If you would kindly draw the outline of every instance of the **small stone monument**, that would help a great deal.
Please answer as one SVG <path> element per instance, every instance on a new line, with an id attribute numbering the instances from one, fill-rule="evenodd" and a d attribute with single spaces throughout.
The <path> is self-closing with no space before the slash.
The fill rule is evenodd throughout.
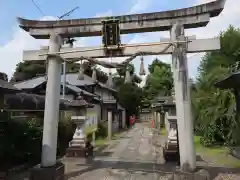
<path id="1" fill-rule="evenodd" d="M 165 143 L 165 147 L 163 149 L 163 154 L 166 161 L 173 160 L 175 161 L 176 159 L 179 163 L 179 153 L 178 142 L 178 138 L 177 119 L 176 112 L 175 99 L 175 95 L 176 94 L 172 93 L 172 97 L 171 102 L 167 102 L 163 105 L 166 112 L 166 120 L 167 138 Z"/>

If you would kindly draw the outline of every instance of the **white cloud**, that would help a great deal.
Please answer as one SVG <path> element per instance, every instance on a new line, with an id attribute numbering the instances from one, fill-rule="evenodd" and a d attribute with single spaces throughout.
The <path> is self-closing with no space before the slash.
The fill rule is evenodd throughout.
<path id="1" fill-rule="evenodd" d="M 37 40 L 31 37 L 29 34 L 18 27 L 14 28 L 16 29 L 14 34 L 12 40 L 10 41 L 6 44 L 2 46 L 0 46 L 0 54 L 1 58 L 5 61 L 4 65 L 0 67 L 0 71 L 7 73 L 10 79 L 15 70 L 16 64 L 22 61 L 22 56 L 23 50 L 39 49 L 41 46 L 45 46 L 48 45 L 48 40 Z M 136 4 L 131 8 L 130 12 L 132 13 L 136 13 L 145 9 L 148 7 L 150 0 L 137 0 Z M 94 38 L 77 38 L 77 41 L 75 42 L 75 46 L 85 46 Z M 95 17 L 104 16 L 110 16 L 112 15 L 112 11 L 110 9 L 108 12 L 102 13 L 97 14 Z M 54 20 L 58 19 L 58 18 L 50 16 L 46 16 L 39 19 L 44 21 L 47 20 Z M 121 61 L 121 58 L 118 58 L 117 61 Z M 91 41 L 95 44 L 96 40 Z M 108 72 L 106 69 L 103 71 Z M 97 42 L 100 39 L 98 38 Z"/>
<path id="2" fill-rule="evenodd" d="M 240 1 L 238 0 L 227 0 L 223 12 L 217 17 L 211 19 L 209 23 L 206 27 L 198 28 L 196 29 L 186 30 L 186 34 L 189 35 L 196 35 L 198 39 L 199 38 L 210 38 L 218 36 L 220 32 L 225 30 L 231 25 L 236 26 L 234 27 L 239 27 L 240 23 L 239 15 L 240 13 L 240 9 L 238 8 L 240 5 Z M 189 73 L 190 77 L 195 77 L 197 73 L 197 69 L 200 63 L 201 59 L 204 54 L 205 53 L 200 53 L 196 55 L 195 55 L 191 58 L 189 58 L 188 67 L 189 65 Z M 196 0 L 194 4 L 200 4 L 213 1 L 214 0 Z"/>
<path id="3" fill-rule="evenodd" d="M 212 18 L 211 19 L 209 23 L 206 27 L 198 28 L 194 29 L 186 30 L 186 35 L 196 35 L 198 39 L 199 38 L 210 38 L 218 36 L 220 32 L 225 30 L 231 25 L 236 26 L 234 27 L 239 27 L 240 23 L 239 15 L 240 13 L 240 9 L 238 8 L 240 5 L 240 1 L 238 0 L 227 0 L 223 11 L 218 17 Z M 196 54 L 188 54 L 188 63 L 189 77 L 194 78 L 196 77 L 201 59 L 203 57 L 204 53 L 198 53 Z M 156 33 L 152 34 L 147 33 L 144 35 L 142 34 L 136 35 L 132 41 L 143 42 L 151 42 L 158 41 L 160 38 L 160 33 Z M 171 56 L 167 55 L 168 56 L 158 56 L 160 60 L 162 60 L 167 63 L 171 63 Z M 195 0 L 192 5 L 201 4 L 213 1 L 215 0 Z M 148 57 L 146 58 L 147 62 L 146 64 L 150 64 L 154 58 L 152 57 Z M 161 35 L 165 37 L 169 37 L 169 34 L 166 32 L 161 32 L 162 34 Z M 136 66 L 139 66 L 139 62 L 134 61 Z"/>
<path id="4" fill-rule="evenodd" d="M 11 41 L 9 41 L 6 45 L 0 46 L 0 54 L 3 61 L 5 61 L 4 64 L 0 67 L 0 71 L 6 72 L 10 77 L 14 71 L 15 66 L 18 62 L 22 61 L 22 51 L 29 49 L 39 49 L 41 45 L 47 45 L 48 41 L 37 40 L 28 35 L 28 33 L 16 27 L 15 32 Z M 201 28 L 196 29 L 186 30 L 186 35 L 195 35 L 199 38 L 205 38 L 214 37 L 218 35 L 220 31 L 224 30 L 231 24 L 235 26 L 240 26 L 240 21 L 238 17 L 240 13 L 240 9 L 238 8 L 240 5 L 240 0 L 227 0 L 226 3 L 225 8 L 221 14 L 217 18 L 212 18 L 210 22 L 207 27 Z M 122 43 L 131 43 L 154 42 L 159 41 L 161 37 L 169 37 L 168 32 L 157 32 L 155 33 L 150 33 L 138 34 L 134 35 L 132 39 Z M 148 8 L 154 0 L 135 0 L 135 5 L 130 9 L 128 13 L 138 13 Z M 202 54 L 198 54 L 200 55 L 195 55 L 189 58 L 189 73 L 190 77 L 196 76 L 198 64 L 199 65 Z M 95 45 L 100 42 L 100 38 L 95 38 L 93 41 L 93 38 L 78 38 L 75 46 Z M 160 59 L 168 63 L 171 63 L 171 56 L 159 56 Z M 112 11 L 110 10 L 105 13 L 101 13 L 96 15 L 96 17 L 101 16 L 108 16 L 112 15 Z M 145 66 L 151 63 L 154 57 L 145 57 Z M 133 61 L 136 67 L 136 71 L 139 71 L 140 61 L 137 59 Z M 204 3 L 208 0 L 196 0 L 192 2 L 193 5 L 198 4 Z M 48 16 L 41 19 L 42 20 L 53 20 L 58 19 L 54 17 Z M 116 61 L 121 62 L 126 58 L 113 58 L 112 61 Z M 123 36 L 123 41 L 125 40 L 127 36 Z M 103 71 L 108 72 L 106 69 Z"/>
<path id="5" fill-rule="evenodd" d="M 32 50 L 39 49 L 42 45 L 46 46 L 48 41 L 44 40 L 37 40 L 32 37 L 26 32 L 18 27 L 15 27 L 15 32 L 13 35 L 12 40 L 9 41 L 6 45 L 0 46 L 0 55 L 3 61 L 4 62 L 2 66 L 0 66 L 0 72 L 6 72 L 10 79 L 15 70 L 16 64 L 22 61 L 22 54 L 23 50 L 27 50 L 25 49 Z M 55 20 L 56 18 L 50 16 L 46 16 L 46 17 L 41 18 L 41 20 Z"/>
<path id="6" fill-rule="evenodd" d="M 109 10 L 103 13 L 99 13 L 94 16 L 96 17 L 101 17 L 112 16 L 113 12 L 112 14 L 112 10 Z"/>
<path id="7" fill-rule="evenodd" d="M 49 21 L 53 20 L 53 21 L 58 19 L 58 18 L 51 16 L 45 16 L 39 19 L 42 21 Z"/>
<path id="8" fill-rule="evenodd" d="M 150 6 L 151 2 L 151 0 L 135 0 L 135 4 L 134 5 L 130 10 L 128 13 L 129 14 L 133 14 L 141 12 L 145 10 Z"/>
<path id="9" fill-rule="evenodd" d="M 5 45 L 1 47 L 0 48 L 0 55 L 3 63 L 1 67 L 0 65 L 0 72 L 6 72 L 9 77 L 10 78 L 13 73 L 15 69 L 16 64 L 21 61 L 22 57 L 22 51 L 25 49 L 34 49 L 39 48 L 40 44 L 33 38 L 27 34 L 27 33 L 22 30 L 17 29 L 14 34 L 12 40 Z"/>
<path id="10" fill-rule="evenodd" d="M 0 72 L 4 72 L 8 75 L 9 79 L 11 78 L 15 70 L 16 66 L 16 64 L 22 61 L 23 51 L 24 50 L 35 50 L 40 49 L 41 46 L 47 46 L 48 44 L 48 40 L 37 40 L 30 36 L 27 32 L 23 30 L 18 27 L 15 27 L 15 32 L 13 35 L 11 40 L 6 44 L 2 46 L 0 46 L 0 55 L 3 63 L 0 67 Z M 39 19 L 42 20 L 56 20 L 57 18 L 50 16 L 46 16 Z M 78 42 L 78 44 L 81 44 L 81 38 Z"/>

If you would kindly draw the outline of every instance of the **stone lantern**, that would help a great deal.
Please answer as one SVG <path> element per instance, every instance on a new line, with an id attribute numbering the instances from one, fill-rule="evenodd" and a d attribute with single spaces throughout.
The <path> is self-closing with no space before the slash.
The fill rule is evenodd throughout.
<path id="1" fill-rule="evenodd" d="M 165 125 L 167 133 L 166 142 L 165 141 L 165 146 L 163 149 L 163 154 L 166 161 L 173 160 L 177 160 L 178 162 L 180 161 L 179 154 L 179 148 L 178 135 L 177 118 L 176 111 L 176 107 L 174 101 L 174 99 L 172 99 L 172 100 L 163 104 L 163 109 L 165 112 Z"/>
<path id="2" fill-rule="evenodd" d="M 80 106 L 82 107 L 75 112 L 77 113 L 73 116 L 71 116 L 71 120 L 76 124 L 76 128 L 74 133 L 72 141 L 70 141 L 69 146 L 69 147 L 67 150 L 66 156 L 69 157 L 84 157 L 86 152 L 86 146 L 85 148 L 86 142 L 85 128 L 85 124 L 87 120 L 86 112 L 87 110 L 87 105 L 83 106 Z M 76 100 L 76 104 L 78 104 L 85 100 Z"/>

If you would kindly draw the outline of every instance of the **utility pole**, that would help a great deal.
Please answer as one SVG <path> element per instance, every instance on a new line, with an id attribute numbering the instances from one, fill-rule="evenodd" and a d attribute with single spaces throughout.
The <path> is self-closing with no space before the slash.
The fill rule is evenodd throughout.
<path id="1" fill-rule="evenodd" d="M 63 65 L 63 83 L 62 92 L 62 96 L 63 100 L 65 98 L 65 94 L 66 80 L 66 61 L 64 61 L 62 65 Z M 76 7 L 60 16 L 58 16 L 59 21 L 60 20 L 67 16 L 68 16 L 73 13 L 73 12 L 79 8 L 78 6 Z M 73 42 L 74 40 L 69 38 L 66 42 L 66 43 L 70 45 L 71 49 L 73 46 Z"/>

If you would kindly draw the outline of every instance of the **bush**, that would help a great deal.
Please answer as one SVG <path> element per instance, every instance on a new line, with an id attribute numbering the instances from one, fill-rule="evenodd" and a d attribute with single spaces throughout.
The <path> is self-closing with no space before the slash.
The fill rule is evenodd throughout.
<path id="1" fill-rule="evenodd" d="M 106 138 L 108 134 L 108 124 L 105 122 L 101 122 L 98 124 L 98 128 L 96 132 L 96 138 Z"/>
<path id="2" fill-rule="evenodd" d="M 12 166 L 24 164 L 28 163 L 29 164 L 36 164 L 40 162 L 41 157 L 42 135 L 43 130 L 42 123 L 42 119 L 19 120 L 10 120 L 5 121 L 4 126 L 4 136 L 1 137 L 0 154 L 1 162 L 5 162 L 0 164 L 5 167 L 0 168 L 11 168 Z M 57 149 L 58 155 L 63 155 L 73 134 L 73 125 L 70 119 L 60 119 L 58 129 L 58 147 Z"/>
<path id="3" fill-rule="evenodd" d="M 4 134 L 2 138 L 1 144 L 3 148 L 1 154 L 3 156 L 4 166 L 8 167 L 21 164 L 26 163 L 26 162 L 33 163 L 37 162 L 40 158 L 41 152 L 42 128 L 38 123 L 37 120 L 21 121 L 13 120 L 9 119 L 11 120 L 5 121 Z"/>
<path id="4" fill-rule="evenodd" d="M 65 154 L 67 149 L 69 145 L 69 142 L 72 140 L 73 136 L 76 126 L 72 121 L 70 115 L 63 115 L 65 116 L 60 116 L 58 127 L 58 143 L 57 150 L 58 156 L 61 156 Z"/>
<path id="5" fill-rule="evenodd" d="M 95 138 L 97 139 L 106 138 L 108 133 L 108 129 L 107 124 L 106 122 L 102 122 L 102 121 L 98 124 L 98 128 L 96 132 L 95 133 Z M 87 133 L 89 134 L 86 134 L 88 140 L 92 141 L 92 133 Z"/>

